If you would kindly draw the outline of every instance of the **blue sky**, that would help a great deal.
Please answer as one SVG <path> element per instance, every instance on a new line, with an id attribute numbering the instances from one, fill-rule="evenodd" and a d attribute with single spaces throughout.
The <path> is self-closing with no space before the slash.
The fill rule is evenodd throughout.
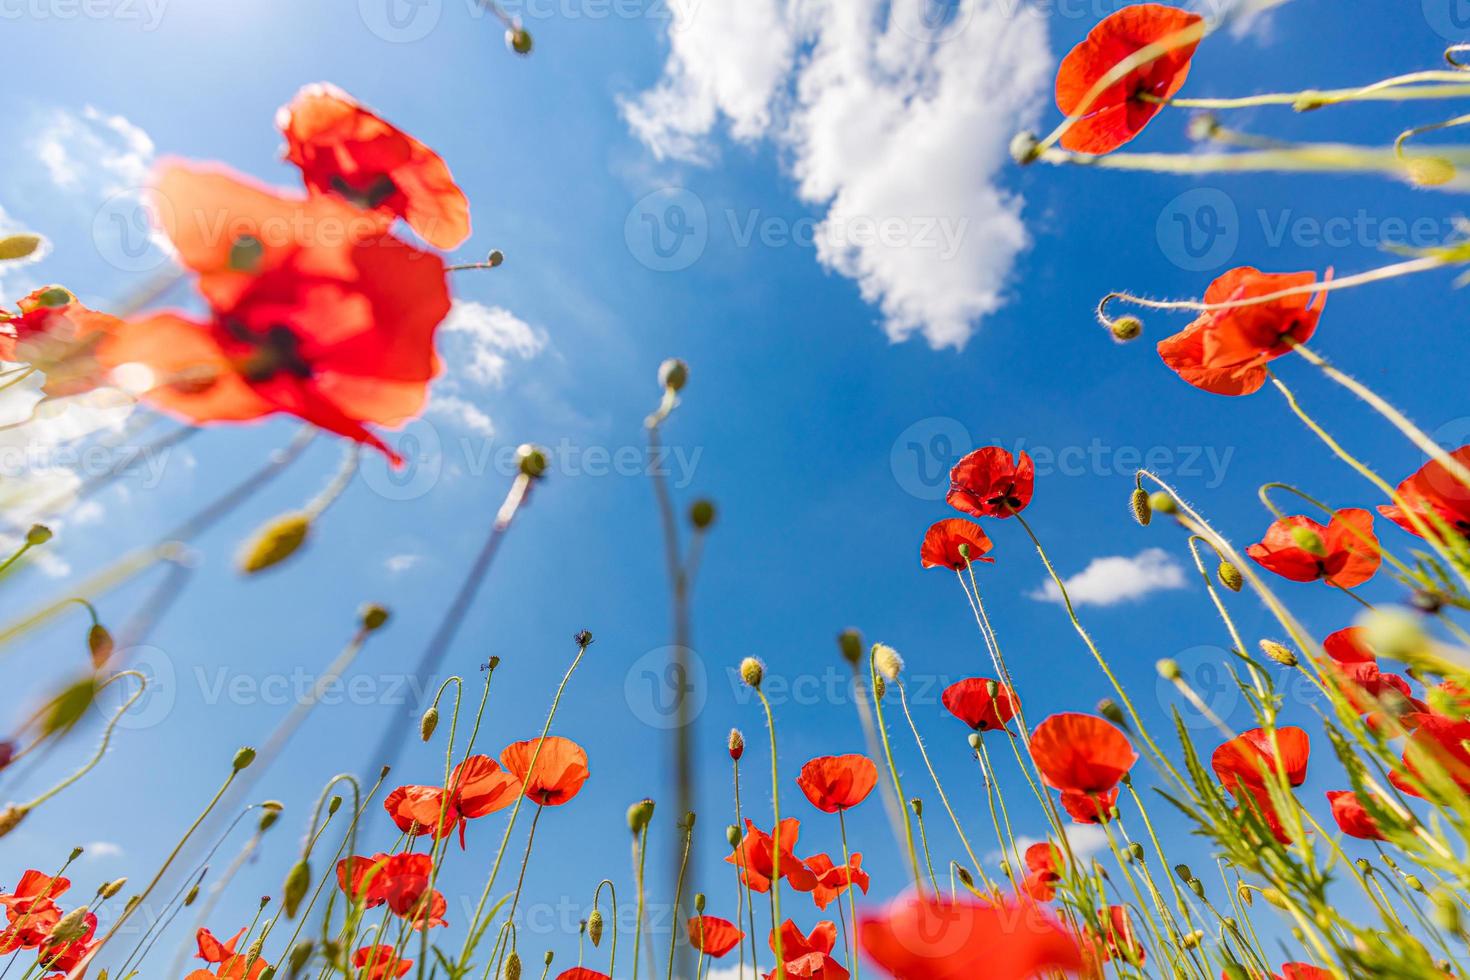
<path id="1" fill-rule="evenodd" d="M 12 126 L 0 195 L 6 226 L 44 232 L 51 254 L 0 279 L 9 300 L 31 285 L 59 280 L 102 309 L 128 295 L 163 259 L 122 245 L 114 215 L 132 222 L 137 185 L 160 156 L 221 160 L 261 179 L 289 186 L 272 115 L 303 83 L 331 80 L 442 152 L 471 199 L 476 230 L 458 259 L 504 249 L 503 268 L 456 277 L 456 327 L 443 335 L 449 370 L 424 421 L 409 426 L 411 469 L 395 476 L 371 458 L 301 557 L 271 575 L 241 581 L 230 561 L 239 542 L 267 517 L 302 504 L 330 478 L 341 449 L 323 438 L 284 476 L 198 543 L 199 570 L 139 656 L 159 684 L 97 771 L 0 842 L 0 881 L 55 863 L 72 843 L 106 842 L 74 874 L 83 888 L 123 873 L 144 880 L 223 774 L 236 746 L 259 741 L 291 707 L 279 680 L 321 670 L 347 638 L 360 602 L 383 601 L 396 615 L 353 667 L 367 695 L 319 709 L 256 791 L 289 807 L 261 860 L 243 871 L 211 925 L 230 932 L 279 884 L 315 793 L 334 772 L 357 769 L 505 494 L 508 448 L 530 440 L 558 449 L 551 475 L 519 518 L 446 663 L 473 680 L 486 657 L 500 655 L 483 747 L 534 736 L 581 627 L 598 635 L 564 702 L 555 731 L 588 746 L 593 776 L 579 799 L 544 819 L 526 890 L 533 904 L 586 903 L 600 877 L 628 881 L 623 808 L 645 794 L 666 801 L 656 826 L 672 832 L 665 740 L 641 673 L 670 638 L 655 509 L 640 453 L 662 358 L 685 357 L 692 379 L 666 433 L 680 505 L 706 495 L 720 506 L 695 597 L 695 644 L 708 684 L 700 717 L 702 880 L 714 914 L 733 914 L 733 882 L 717 862 L 731 815 L 724 732 L 746 730 L 749 803 L 769 804 L 759 714 L 729 673 L 748 654 L 798 683 L 777 707 L 785 807 L 805 819 L 804 852 L 837 848 L 834 829 L 800 799 L 791 780 L 805 758 L 863 748 L 852 705 L 824 682 L 842 673 L 832 637 L 850 625 L 906 655 L 922 727 L 977 847 L 984 847 L 983 799 L 957 723 L 937 707 L 937 681 L 989 672 L 962 597 L 945 574 L 920 571 L 917 544 L 928 523 L 947 515 L 939 476 L 964 449 L 992 443 L 1036 452 L 1040 473 L 1032 523 L 1066 576 L 1104 558 L 1144 559 L 1153 577 L 1109 577 L 1084 618 L 1146 712 L 1161 723 L 1174 697 L 1158 691 L 1154 661 L 1175 656 L 1205 685 L 1222 633 L 1194 579 L 1166 571 L 1184 558 L 1181 537 L 1164 525 L 1140 530 L 1126 515 L 1134 459 L 1151 454 L 1225 532 L 1244 544 L 1266 528 L 1255 487 L 1279 479 L 1344 506 L 1379 502 L 1303 430 L 1272 392 L 1227 401 L 1189 388 L 1160 365 L 1151 344 L 1185 323 L 1150 314 L 1145 342 L 1119 348 L 1090 319 L 1098 297 L 1113 289 L 1191 297 L 1230 265 L 1356 272 L 1384 262 L 1384 244 L 1431 244 L 1448 234 L 1459 200 L 1370 179 L 1259 175 L 1194 179 L 1010 165 L 1004 149 L 1016 129 L 1055 124 L 1048 93 L 1055 61 L 1110 7 L 1076 2 L 959 10 L 934 39 L 898 26 L 881 37 L 851 10 L 796 23 L 781 4 L 527 3 L 534 56 L 510 56 L 493 19 L 457 0 L 399 9 L 409 20 L 388 23 L 382 1 L 68 5 L 30 0 L 5 7 L 8 70 L 0 110 Z M 1185 94 L 1218 95 L 1349 85 L 1435 64 L 1455 25 L 1437 3 L 1341 10 L 1321 0 L 1299 0 L 1201 47 Z M 14 616 L 204 505 L 290 438 L 294 422 L 210 431 L 59 520 L 53 558 L 7 580 L 0 610 Z M 1465 315 L 1448 273 L 1333 295 L 1315 346 L 1456 447 L 1470 439 L 1466 415 L 1441 393 L 1454 389 Z M 1057 605 L 1034 597 L 1045 576 L 1018 527 L 1000 524 L 982 583 L 1031 716 L 1093 707 L 1105 686 Z M 1368 106 L 1310 113 L 1260 109 L 1227 118 L 1236 128 L 1294 138 L 1383 144 L 1436 109 Z M 1423 459 L 1302 363 L 1280 371 L 1351 446 L 1395 481 Z M 82 663 L 84 622 L 73 616 L 6 649 L 0 667 L 15 715 Z M 882 896 L 900 888 L 904 871 L 875 801 L 849 827 Z M 448 872 L 450 907 L 475 894 L 501 829 L 496 817 L 471 828 L 471 851 Z M 1326 588 L 1282 585 L 1321 633 L 1346 625 L 1356 610 Z M 575 936 L 544 924 L 522 933 L 523 954 L 574 957 Z M 1138 145 L 1184 151 L 1187 113 L 1163 113 Z M 99 601 L 104 620 L 119 625 L 147 594 L 148 579 Z M 434 754 L 411 745 L 397 770 L 402 782 L 432 782 Z M 1231 607 L 1247 636 L 1275 635 L 1263 610 L 1244 596 Z M 910 738 L 898 737 L 907 789 L 932 799 Z M 8 478 L 37 437 L 12 432 L 4 445 Z M 1339 786 L 1321 755 L 1304 798 Z M 938 814 L 928 824 L 937 851 L 960 853 Z M 44 784 L 32 774 L 0 783 L 17 800 Z M 56 764 L 85 757 L 87 736 L 55 752 Z M 1226 719 L 1244 725 L 1244 705 L 1216 702 Z M 1397 590 L 1380 580 L 1364 594 L 1391 602 Z"/>

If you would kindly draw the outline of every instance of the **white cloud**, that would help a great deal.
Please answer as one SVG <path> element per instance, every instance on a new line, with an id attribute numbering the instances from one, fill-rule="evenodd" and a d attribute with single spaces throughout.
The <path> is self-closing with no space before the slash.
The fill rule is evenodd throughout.
<path id="1" fill-rule="evenodd" d="M 863 297 L 883 311 L 885 331 L 896 341 L 920 332 L 933 347 L 962 346 L 983 317 L 1001 307 L 1014 261 L 1030 240 L 1020 216 L 1022 201 L 996 183 L 1009 164 L 1008 146 L 1014 134 L 1034 122 L 1048 86 L 1052 62 L 1044 18 L 1024 5 L 961 0 L 946 26 L 923 29 L 927 0 L 749 0 L 740 4 L 674 4 L 668 61 L 657 85 L 622 105 L 629 126 L 659 157 L 701 162 L 711 159 L 710 138 L 723 118 L 736 139 L 774 138 L 786 155 L 802 201 L 827 208 L 814 238 L 820 264 L 856 281 Z"/>
<path id="2" fill-rule="evenodd" d="M 455 359 L 455 367 L 471 381 L 481 385 L 498 387 L 503 385 L 511 357 L 526 361 L 540 353 L 546 345 L 545 335 L 502 307 L 485 305 L 474 301 L 456 300 L 442 327 L 452 345 L 458 342 L 463 345 L 463 356 Z"/>
<path id="3" fill-rule="evenodd" d="M 107 114 L 88 104 L 79 114 L 59 108 L 48 111 L 46 125 L 33 140 L 34 151 L 55 185 L 60 189 L 101 197 L 139 190 L 147 181 L 155 153 L 154 143 L 145 131 L 121 115 Z"/>
<path id="4" fill-rule="evenodd" d="M 414 568 L 422 562 L 424 556 L 408 553 L 390 556 L 385 562 L 385 567 L 390 573 L 399 574 Z"/>
<path id="5" fill-rule="evenodd" d="M 1079 605 L 1107 606 L 1139 599 L 1155 591 L 1183 588 L 1186 582 L 1184 569 L 1162 548 L 1149 548 L 1132 557 L 1112 556 L 1094 559 L 1083 571 L 1065 580 L 1067 591 L 1073 603 Z M 1053 581 L 1048 581 L 1028 594 L 1031 599 L 1062 603 L 1061 591 Z"/>
<path id="6" fill-rule="evenodd" d="M 430 402 L 428 411 L 449 420 L 480 436 L 491 437 L 495 434 L 495 427 L 490 416 L 471 402 L 459 396 L 436 393 Z"/>
<path id="7" fill-rule="evenodd" d="M 89 859 L 98 859 L 120 857 L 124 853 L 122 847 L 114 842 L 106 841 L 95 841 L 84 845 L 84 856 Z"/>
<path id="8" fill-rule="evenodd" d="M 1086 861 L 1097 855 L 1110 849 L 1106 832 L 1100 825 L 1090 824 L 1069 824 L 1064 828 L 1071 852 L 1081 861 Z M 1016 846 L 1022 857 L 1029 847 L 1042 841 L 1039 839 L 1023 835 L 1016 838 Z M 989 858 L 993 861 L 998 861 L 1000 857 L 999 853 L 992 853 Z"/>

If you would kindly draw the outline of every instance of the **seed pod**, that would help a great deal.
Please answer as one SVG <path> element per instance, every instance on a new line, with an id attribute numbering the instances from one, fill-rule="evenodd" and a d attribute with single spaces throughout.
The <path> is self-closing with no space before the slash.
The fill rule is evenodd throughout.
<path id="1" fill-rule="evenodd" d="M 233 759 L 233 767 L 234 771 L 239 772 L 250 766 L 255 761 L 256 755 L 256 749 L 247 746 L 239 748 Z"/>
<path id="2" fill-rule="evenodd" d="M 1243 576 L 1239 568 L 1229 561 L 1222 559 L 1219 564 L 1217 571 L 1217 577 L 1221 584 L 1233 592 L 1240 592 L 1243 587 L 1244 581 Z"/>
<path id="3" fill-rule="evenodd" d="M 627 821 L 630 829 L 634 835 L 641 833 L 651 820 L 655 807 L 655 803 L 652 799 L 646 798 L 631 805 L 627 812 Z"/>
<path id="4" fill-rule="evenodd" d="M 311 529 L 311 516 L 305 513 L 297 512 L 282 515 L 261 527 L 246 544 L 240 553 L 238 559 L 241 571 L 246 575 L 255 574 L 280 564 L 296 553 L 307 540 Z"/>
<path id="5" fill-rule="evenodd" d="M 288 956 L 288 977 L 294 977 L 301 973 L 310 959 L 314 948 L 313 942 L 309 940 L 303 940 L 293 946 Z"/>
<path id="6" fill-rule="evenodd" d="M 516 451 L 519 473 L 531 479 L 541 479 L 545 474 L 549 465 L 547 450 L 532 444 L 522 444 Z"/>
<path id="7" fill-rule="evenodd" d="M 1310 528 L 1299 526 L 1290 528 L 1290 536 L 1297 547 L 1317 557 L 1325 557 L 1326 553 L 1325 543 L 1320 535 Z"/>
<path id="8" fill-rule="evenodd" d="M 739 665 L 739 672 L 744 683 L 753 688 L 759 688 L 764 676 L 764 664 L 757 657 L 745 657 Z"/>
<path id="9" fill-rule="evenodd" d="M 381 605 L 375 603 L 371 603 L 362 607 L 359 614 L 360 625 L 363 630 L 373 632 L 383 627 L 388 621 L 391 615 L 389 610 Z"/>
<path id="10" fill-rule="evenodd" d="M 1132 493 L 1130 497 L 1130 505 L 1134 519 L 1140 526 L 1148 526 L 1152 518 L 1152 510 L 1149 499 L 1149 494 L 1139 486 Z"/>
<path id="11" fill-rule="evenodd" d="M 688 366 L 684 361 L 676 358 L 670 358 L 661 363 L 658 373 L 659 386 L 667 390 L 677 392 L 683 389 L 687 383 L 688 377 Z"/>
<path id="12" fill-rule="evenodd" d="M 910 806 L 917 817 L 922 818 L 923 812 L 923 804 L 921 799 L 917 798 L 914 798 L 909 801 Z"/>
<path id="13" fill-rule="evenodd" d="M 504 262 L 505 256 L 502 250 L 498 249 L 492 249 L 488 254 L 486 261 L 488 265 L 493 268 L 498 267 Z"/>
<path id="14" fill-rule="evenodd" d="M 705 498 L 697 501 L 690 508 L 690 522 L 697 530 L 705 530 L 713 524 L 716 516 L 716 510 L 713 503 Z"/>
<path id="15" fill-rule="evenodd" d="M 430 741 L 439 722 L 439 712 L 436 706 L 432 706 L 421 716 L 420 729 L 421 740 L 425 742 Z"/>
<path id="16" fill-rule="evenodd" d="M 983 739 L 979 732 L 970 732 L 967 737 L 967 741 L 971 749 L 977 753 L 979 753 L 983 745 Z"/>
<path id="17" fill-rule="evenodd" d="M 544 954 L 544 966 L 549 967 L 553 961 L 554 955 L 553 951 L 549 950 Z"/>
<path id="18" fill-rule="evenodd" d="M 973 877 L 970 871 L 966 868 L 962 866 L 956 865 L 956 873 L 961 882 L 968 887 L 973 887 L 974 883 Z"/>

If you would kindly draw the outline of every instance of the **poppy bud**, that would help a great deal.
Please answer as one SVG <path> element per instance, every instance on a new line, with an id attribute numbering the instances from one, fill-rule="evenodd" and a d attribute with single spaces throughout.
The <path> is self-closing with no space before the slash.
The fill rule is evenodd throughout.
<path id="1" fill-rule="evenodd" d="M 1227 980 L 1250 980 L 1250 975 L 1245 968 L 1236 962 L 1232 961 L 1225 964 L 1222 975 Z"/>
<path id="2" fill-rule="evenodd" d="M 1295 653 L 1281 643 L 1267 639 L 1262 639 L 1259 643 L 1259 647 L 1264 655 L 1271 660 L 1283 666 L 1290 667 L 1297 666 L 1299 661 Z"/>
<path id="3" fill-rule="evenodd" d="M 1099 714 L 1117 727 L 1127 730 L 1127 722 L 1123 712 L 1117 703 L 1111 699 L 1105 698 L 1098 702 L 1096 707 Z"/>
<path id="4" fill-rule="evenodd" d="M 385 607 L 374 603 L 365 605 L 360 611 L 359 618 L 361 628 L 366 631 L 373 632 L 383 627 L 388 621 L 391 614 Z"/>
<path id="5" fill-rule="evenodd" d="M 855 629 L 847 629 L 838 634 L 838 643 L 841 656 L 851 664 L 856 665 L 861 658 L 863 643 L 861 633 Z"/>
<path id="6" fill-rule="evenodd" d="M 239 749 L 233 758 L 232 766 L 235 772 L 239 772 L 250 766 L 256 758 L 256 750 L 247 746 Z"/>
<path id="7" fill-rule="evenodd" d="M 593 641 L 593 634 L 588 630 L 583 629 L 574 636 L 574 641 L 579 647 L 584 649 L 589 646 Z M 498 666 L 498 658 L 492 658 L 493 666 Z"/>
<path id="8" fill-rule="evenodd" d="M 307 514 L 298 512 L 283 515 L 261 527 L 242 549 L 238 559 L 241 570 L 244 574 L 255 574 L 277 565 L 289 558 L 307 541 L 311 527 L 311 517 Z"/>
<path id="9" fill-rule="evenodd" d="M 886 691 L 886 682 L 882 676 L 879 676 L 874 679 L 873 690 L 876 699 L 880 701 L 885 697 Z"/>
<path id="10" fill-rule="evenodd" d="M 196 900 L 199 893 L 200 887 L 198 883 L 195 883 L 186 894 L 182 904 L 186 907 L 191 906 Z M 134 898 L 129 900 L 131 904 L 136 899 L 136 895 Z"/>
<path id="11" fill-rule="evenodd" d="M 504 262 L 505 258 L 503 251 L 499 249 L 492 249 L 489 253 L 486 260 L 488 265 L 493 268 L 498 267 Z"/>
<path id="12" fill-rule="evenodd" d="M 974 882 L 971 872 L 966 868 L 956 864 L 956 873 L 961 882 L 967 887 L 973 887 Z"/>
<path id="13" fill-rule="evenodd" d="M 1149 494 L 1140 487 L 1136 487 L 1130 496 L 1130 506 L 1135 521 L 1141 526 L 1148 526 L 1152 518 L 1152 511 L 1149 500 Z"/>
<path id="14" fill-rule="evenodd" d="M 0 239 L 0 261 L 13 261 L 29 257 L 39 250 L 44 240 L 40 236 L 28 233 L 21 233 L 6 236 Z"/>
<path id="15" fill-rule="evenodd" d="M 329 801 L 328 806 L 328 811 L 329 815 L 335 815 L 342 803 L 342 797 L 338 795 L 334 795 Z"/>
<path id="16" fill-rule="evenodd" d="M 1292 540 L 1297 547 L 1317 557 L 1325 557 L 1327 553 L 1324 541 L 1318 533 L 1310 528 L 1299 526 L 1291 527 L 1290 533 Z"/>
<path id="17" fill-rule="evenodd" d="M 694 897 L 694 905 L 696 912 L 703 913 L 706 907 L 706 897 L 704 893 L 697 893 Z"/>
<path id="18" fill-rule="evenodd" d="M 553 961 L 554 955 L 553 951 L 549 950 L 544 954 L 544 966 L 549 967 Z"/>
<path id="19" fill-rule="evenodd" d="M 741 661 L 739 668 L 740 676 L 744 683 L 753 688 L 759 688 L 763 678 L 765 668 L 763 662 L 754 657 L 747 657 Z"/>
<path id="20" fill-rule="evenodd" d="M 288 919 L 293 919 L 311 883 L 311 873 L 309 864 L 307 860 L 301 859 L 291 868 L 283 887 L 283 906 Z"/>
<path id="21" fill-rule="evenodd" d="M 645 798 L 630 806 L 627 812 L 627 820 L 630 830 L 636 835 L 640 833 L 646 828 L 652 817 L 656 805 L 652 799 Z"/>
<path id="22" fill-rule="evenodd" d="M 266 831 L 278 821 L 282 809 L 281 805 L 278 803 L 274 805 L 267 804 L 263 807 L 263 811 L 258 823 L 258 830 L 262 832 Z"/>
<path id="23" fill-rule="evenodd" d="M 516 451 L 518 469 L 521 474 L 533 479 L 538 479 L 544 476 L 549 464 L 547 451 L 541 447 L 530 444 L 522 444 Z"/>
<path id="24" fill-rule="evenodd" d="M 0 772 L 9 766 L 14 759 L 16 750 L 16 746 L 14 742 L 9 740 L 0 740 Z"/>
<path id="25" fill-rule="evenodd" d="M 739 827 L 733 824 L 727 826 L 726 835 L 727 840 L 732 850 L 738 847 L 742 838 Z"/>
<path id="26" fill-rule="evenodd" d="M 1100 861 L 1094 859 L 1092 865 L 1093 875 L 1097 878 L 1104 881 L 1110 880 L 1110 876 L 1105 868 Z"/>
<path id="27" fill-rule="evenodd" d="M 1036 160 L 1042 153 L 1039 138 L 1033 132 L 1020 132 L 1013 137 L 1009 145 L 1009 153 L 1016 164 L 1023 166 L 1028 165 Z"/>
<path id="28" fill-rule="evenodd" d="M 1434 917 L 1440 928 L 1454 934 L 1461 933 L 1463 924 L 1459 905 L 1452 894 L 1442 889 L 1437 889 L 1432 897 Z"/>
<path id="29" fill-rule="evenodd" d="M 41 729 L 43 737 L 68 729 L 75 725 L 94 702 L 97 690 L 97 681 L 91 675 L 70 685 L 48 705 L 41 723 Z"/>
<path id="30" fill-rule="evenodd" d="M 1116 342 L 1125 343 L 1137 339 L 1142 333 L 1143 325 L 1140 319 L 1134 316 L 1126 315 L 1111 321 L 1109 329 Z"/>
<path id="31" fill-rule="evenodd" d="M 1267 888 L 1261 890 L 1262 897 L 1271 905 L 1279 909 L 1286 910 L 1290 908 L 1290 904 L 1282 892 L 1275 888 Z"/>
<path id="32" fill-rule="evenodd" d="M 1156 491 L 1148 496 L 1149 506 L 1153 512 L 1171 515 L 1177 513 L 1177 503 L 1171 494 L 1163 491 Z"/>
<path id="33" fill-rule="evenodd" d="M 731 728 L 727 741 L 728 749 L 731 759 L 737 761 L 742 757 L 745 745 L 743 735 L 737 728 Z"/>
<path id="34" fill-rule="evenodd" d="M 504 980 L 520 980 L 522 973 L 522 966 L 520 957 L 516 951 L 512 950 L 509 954 L 505 962 L 502 975 Z"/>
<path id="35" fill-rule="evenodd" d="M 683 389 L 687 383 L 688 377 L 688 367 L 684 361 L 676 358 L 670 358 L 661 363 L 658 373 L 658 380 L 661 387 L 670 391 L 677 392 Z"/>
<path id="36" fill-rule="evenodd" d="M 1440 186 L 1454 179 L 1457 170 L 1449 160 L 1438 157 L 1423 157 L 1410 160 L 1407 165 L 1407 175 L 1411 183 L 1424 187 Z"/>
<path id="37" fill-rule="evenodd" d="M 25 544 L 30 547 L 36 547 L 44 544 L 51 540 L 53 536 L 53 532 L 47 526 L 40 524 L 34 524 L 28 529 L 25 539 Z"/>
<path id="38" fill-rule="evenodd" d="M 63 944 L 80 938 L 86 933 L 86 924 L 85 919 L 90 910 L 84 905 L 73 909 L 62 916 L 47 937 L 47 944 Z"/>
<path id="39" fill-rule="evenodd" d="M 432 706 L 421 716 L 420 731 L 422 741 L 427 742 L 431 739 L 439 721 L 439 712 L 436 706 Z"/>
<path id="40" fill-rule="evenodd" d="M 704 530 L 711 526 L 715 519 L 716 513 L 714 504 L 705 498 L 697 501 L 691 506 L 690 515 L 691 524 L 698 530 Z"/>
<path id="41" fill-rule="evenodd" d="M 1357 870 L 1362 874 L 1367 875 L 1373 870 L 1370 862 L 1365 859 L 1359 858 L 1355 863 Z"/>
<path id="42" fill-rule="evenodd" d="M 1171 681 L 1178 681 L 1181 676 L 1181 671 L 1176 661 L 1172 659 L 1165 658 L 1158 661 L 1156 666 L 1159 674 L 1167 680 Z"/>
<path id="43" fill-rule="evenodd" d="M 1243 587 L 1244 581 L 1241 571 L 1232 563 L 1227 560 L 1221 559 L 1217 571 L 1217 576 L 1220 583 L 1233 592 L 1240 592 Z"/>
<path id="44" fill-rule="evenodd" d="M 1196 930 L 1182 936 L 1182 944 L 1185 949 L 1196 949 L 1203 938 L 1203 931 Z"/>
<path id="45" fill-rule="evenodd" d="M 981 750 L 983 743 L 980 733 L 971 731 L 967 738 L 968 743 L 971 749 L 977 753 Z"/>
<path id="46" fill-rule="evenodd" d="M 507 47 L 515 54 L 525 56 L 531 53 L 533 46 L 533 39 L 530 33 L 518 24 L 507 29 L 505 36 Z"/>
<path id="47" fill-rule="evenodd" d="M 1405 875 L 1404 880 L 1407 887 L 1416 892 L 1425 892 L 1425 888 L 1419 878 L 1413 875 Z"/>
<path id="48" fill-rule="evenodd" d="M 100 669 L 111 656 L 114 649 L 114 641 L 109 631 L 99 623 L 94 623 L 89 630 L 87 640 L 92 663 L 95 669 Z"/>
<path id="49" fill-rule="evenodd" d="M 1002 859 L 999 863 L 999 868 L 1003 876 L 1009 878 L 1011 875 L 1011 865 L 1008 859 Z"/>
<path id="50" fill-rule="evenodd" d="M 1143 861 L 1145 854 L 1143 846 L 1137 842 L 1131 842 L 1128 846 L 1126 852 L 1129 858 L 1133 861 Z"/>
<path id="51" fill-rule="evenodd" d="M 922 800 L 919 798 L 914 798 L 909 801 L 910 806 L 917 817 L 922 818 L 923 809 Z"/>
<path id="52" fill-rule="evenodd" d="M 288 977 L 295 977 L 303 971 L 312 954 L 314 947 L 313 942 L 309 940 L 303 940 L 292 947 L 288 957 Z"/>
<path id="53" fill-rule="evenodd" d="M 589 916 L 587 923 L 587 929 L 588 935 L 595 947 L 600 946 L 600 942 L 603 934 L 604 922 L 602 914 L 599 909 L 594 909 Z"/>
<path id="54" fill-rule="evenodd" d="M 694 811 L 686 811 L 682 820 L 676 825 L 682 830 L 691 832 L 696 820 L 696 815 Z"/>
<path id="55" fill-rule="evenodd" d="M 98 897 L 104 900 L 109 899 L 118 894 L 125 885 L 127 881 L 127 877 L 122 877 L 103 884 L 98 890 Z"/>
<path id="56" fill-rule="evenodd" d="M 902 658 L 894 648 L 885 644 L 880 643 L 873 645 L 872 652 L 873 662 L 879 674 L 884 678 L 890 681 L 896 681 L 901 673 L 904 665 Z"/>

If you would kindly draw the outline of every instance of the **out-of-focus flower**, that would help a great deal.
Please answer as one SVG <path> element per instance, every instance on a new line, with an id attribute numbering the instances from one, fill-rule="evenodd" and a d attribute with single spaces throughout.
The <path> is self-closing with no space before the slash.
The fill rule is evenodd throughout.
<path id="1" fill-rule="evenodd" d="M 1439 461 L 1431 460 L 1397 486 L 1397 494 L 1405 505 L 1379 505 L 1380 513 L 1411 534 L 1423 536 L 1408 515 L 1413 512 L 1436 539 L 1445 535 L 1440 523 L 1464 537 L 1470 537 L 1470 487 L 1466 487 Z M 1450 456 L 1463 465 L 1470 466 L 1470 444 L 1455 450 Z"/>
<path id="2" fill-rule="evenodd" d="M 1381 840 L 1385 839 L 1380 827 L 1364 806 L 1357 793 L 1353 791 L 1328 791 L 1326 794 L 1334 820 L 1342 831 L 1350 837 L 1367 840 Z"/>
<path id="3" fill-rule="evenodd" d="M 911 895 L 897 899 L 880 912 L 865 915 L 859 925 L 859 943 L 868 956 L 891 976 L 929 980 L 967 980 L 975 976 L 991 980 L 1023 980 L 1052 972 L 1079 972 L 1085 963 L 1076 937 L 1034 904 L 990 905 L 968 898 L 951 899 Z"/>
<path id="4" fill-rule="evenodd" d="M 1056 845 L 1048 841 L 1029 845 L 1023 857 L 1027 872 L 1022 884 L 1023 889 L 1032 898 L 1038 901 L 1050 901 L 1055 895 L 1055 886 L 1061 877 L 1058 868 L 1061 863 L 1062 855 Z"/>

